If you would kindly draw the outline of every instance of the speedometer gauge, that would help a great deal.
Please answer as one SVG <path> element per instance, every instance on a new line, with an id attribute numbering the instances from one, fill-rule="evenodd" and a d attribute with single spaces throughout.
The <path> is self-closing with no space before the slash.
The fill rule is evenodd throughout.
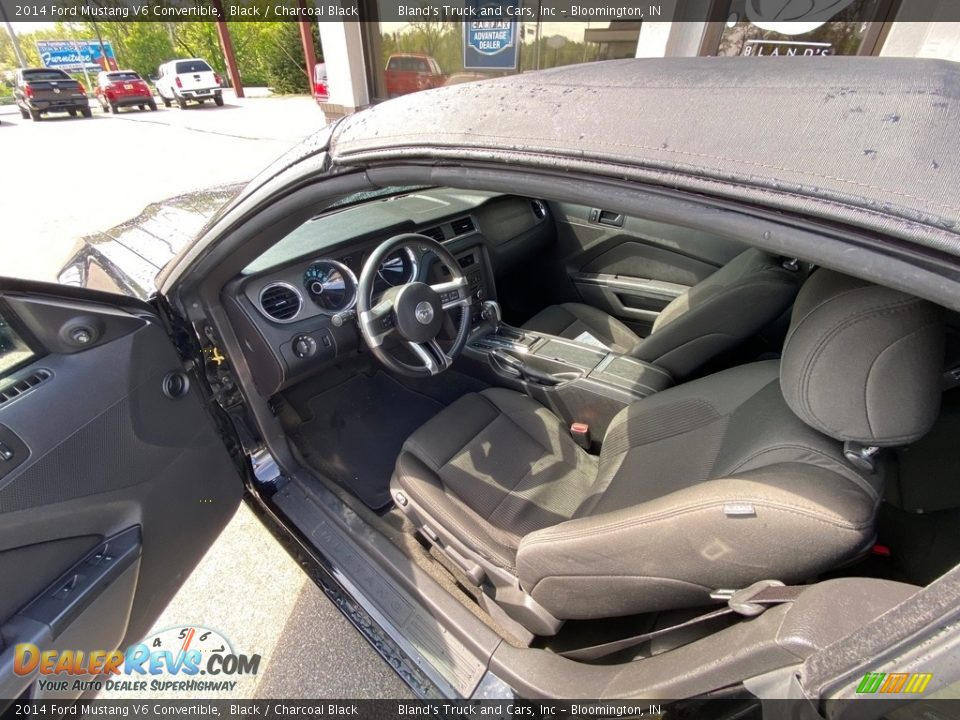
<path id="1" fill-rule="evenodd" d="M 335 313 L 341 312 L 351 308 L 355 304 L 357 295 L 357 281 L 352 271 L 342 263 L 332 260 L 318 260 L 310 265 L 304 275 L 304 286 L 310 298 L 321 308 L 326 312 Z"/>

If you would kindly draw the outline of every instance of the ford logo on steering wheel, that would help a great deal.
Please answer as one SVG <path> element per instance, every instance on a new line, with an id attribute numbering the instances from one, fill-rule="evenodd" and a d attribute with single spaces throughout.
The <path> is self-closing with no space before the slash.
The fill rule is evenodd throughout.
<path id="1" fill-rule="evenodd" d="M 428 301 L 423 301 L 418 303 L 415 309 L 415 314 L 417 321 L 424 325 L 428 325 L 434 319 L 434 311 L 432 306 Z"/>

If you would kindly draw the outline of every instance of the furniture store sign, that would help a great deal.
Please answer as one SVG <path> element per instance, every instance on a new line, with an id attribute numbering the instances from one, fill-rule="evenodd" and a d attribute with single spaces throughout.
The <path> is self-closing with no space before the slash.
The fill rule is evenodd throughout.
<path id="1" fill-rule="evenodd" d="M 103 70 L 117 70 L 117 65 L 112 46 L 109 41 L 100 42 L 95 40 L 54 40 L 50 41 L 36 41 L 37 49 L 42 63 L 45 67 L 60 69 L 65 71 L 84 70 L 98 71 Z"/>
<path id="2" fill-rule="evenodd" d="M 463 22 L 464 69 L 473 70 L 516 70 L 518 61 L 519 23 L 515 18 L 520 9 L 517 2 L 474 2 L 472 16 L 490 18 L 485 20 Z"/>

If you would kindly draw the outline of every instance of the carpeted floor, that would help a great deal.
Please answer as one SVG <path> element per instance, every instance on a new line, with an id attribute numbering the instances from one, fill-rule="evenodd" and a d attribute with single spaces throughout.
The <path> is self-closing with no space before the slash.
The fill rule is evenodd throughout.
<path id="1" fill-rule="evenodd" d="M 389 482 L 397 457 L 406 438 L 415 430 L 444 407 L 440 402 L 409 389 L 385 373 L 379 371 L 372 375 L 356 375 L 342 384 L 315 396 L 309 400 L 310 419 L 299 428 L 297 444 L 308 461 L 319 471 L 330 476 L 354 493 L 371 509 L 378 510 L 390 504 Z"/>

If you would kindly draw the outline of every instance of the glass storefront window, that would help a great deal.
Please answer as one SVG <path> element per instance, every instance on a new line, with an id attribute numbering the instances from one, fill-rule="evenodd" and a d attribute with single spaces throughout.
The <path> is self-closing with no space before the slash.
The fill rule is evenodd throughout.
<path id="1" fill-rule="evenodd" d="M 721 35 L 717 54 L 723 56 L 806 56 L 857 55 L 863 52 L 862 45 L 867 37 L 871 20 L 877 19 L 888 11 L 889 0 L 856 0 L 835 14 L 826 22 L 799 22 L 787 23 L 752 21 L 747 6 L 748 0 L 733 0 L 730 5 L 725 26 Z"/>
<path id="2" fill-rule="evenodd" d="M 465 66 L 465 23 L 457 20 L 423 20 L 423 21 L 375 23 L 367 36 L 369 71 L 374 98 L 384 99 L 441 86 L 456 84 L 528 71 L 594 61 L 635 57 L 640 33 L 641 21 L 575 22 L 519 22 L 511 31 L 516 42 L 515 63 L 506 68 Z"/>

